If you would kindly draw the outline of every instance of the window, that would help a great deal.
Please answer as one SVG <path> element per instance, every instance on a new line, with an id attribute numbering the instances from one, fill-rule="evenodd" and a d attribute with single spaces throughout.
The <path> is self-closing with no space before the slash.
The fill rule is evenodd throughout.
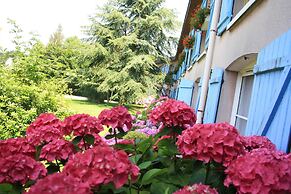
<path id="1" fill-rule="evenodd" d="M 234 99 L 232 115 L 231 124 L 235 126 L 239 131 L 242 135 L 244 135 L 247 124 L 248 119 L 248 115 L 250 104 L 254 80 L 253 69 L 253 65 L 252 65 L 238 73 L 238 77 L 237 79 L 235 95 Z"/>
<path id="2" fill-rule="evenodd" d="M 241 86 L 239 99 L 238 104 L 237 111 L 235 115 L 235 127 L 239 130 L 241 134 L 244 134 L 247 122 L 248 117 L 248 113 L 250 104 L 252 89 L 254 78 L 253 74 L 248 76 L 242 76 L 241 81 Z"/>
<path id="3" fill-rule="evenodd" d="M 239 12 L 249 1 L 250 0 L 234 0 L 233 11 L 233 16 L 236 16 Z"/>
<path id="4" fill-rule="evenodd" d="M 203 52 L 205 49 L 205 44 L 206 36 L 206 32 L 204 31 L 200 34 L 202 34 L 201 37 L 200 53 L 204 53 Z"/>

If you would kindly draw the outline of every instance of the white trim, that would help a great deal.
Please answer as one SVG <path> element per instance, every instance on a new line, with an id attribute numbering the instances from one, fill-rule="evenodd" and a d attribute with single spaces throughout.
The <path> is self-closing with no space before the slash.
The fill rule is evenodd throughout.
<path id="1" fill-rule="evenodd" d="M 248 119 L 249 118 L 236 114 L 236 118 L 237 116 L 239 118 L 247 121 Z"/>
<path id="2" fill-rule="evenodd" d="M 237 14 L 230 22 L 227 26 L 226 30 L 228 30 L 242 17 L 247 11 L 257 0 L 249 0 L 246 4 Z"/>
<path id="3" fill-rule="evenodd" d="M 242 81 L 242 75 L 239 71 L 238 74 L 236 84 L 235 93 L 233 102 L 233 106 L 232 111 L 230 124 L 234 126 L 236 121 L 236 114 L 238 109 L 240 94 L 241 87 Z"/>
<path id="4" fill-rule="evenodd" d="M 196 61 L 197 62 L 206 55 L 206 50 L 204 50 L 199 56 Z"/>

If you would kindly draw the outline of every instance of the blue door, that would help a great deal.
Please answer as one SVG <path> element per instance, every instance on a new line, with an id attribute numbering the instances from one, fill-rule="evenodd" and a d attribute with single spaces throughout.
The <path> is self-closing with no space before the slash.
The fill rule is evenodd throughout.
<path id="1" fill-rule="evenodd" d="M 291 29 L 259 52 L 257 63 L 254 69 L 254 73 L 255 75 L 248 120 L 246 130 L 246 135 L 258 135 L 267 136 L 277 147 L 279 149 L 286 152 L 290 150 L 290 145 L 291 115 L 291 86 L 290 82 L 291 78 Z"/>
<path id="2" fill-rule="evenodd" d="M 183 101 L 190 106 L 191 106 L 193 92 L 194 86 L 194 82 L 195 81 L 191 80 L 182 79 L 179 85 L 178 90 L 177 100 L 179 100 Z"/>

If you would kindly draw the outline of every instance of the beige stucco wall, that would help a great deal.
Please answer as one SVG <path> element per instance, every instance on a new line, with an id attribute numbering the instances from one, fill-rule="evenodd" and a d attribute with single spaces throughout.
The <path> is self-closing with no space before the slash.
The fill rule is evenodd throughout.
<path id="1" fill-rule="evenodd" d="M 246 64 L 242 62 L 243 56 L 247 56 L 256 57 L 256 54 L 269 43 L 291 28 L 291 0 L 257 0 L 253 6 L 238 20 L 226 31 L 221 36 L 217 37 L 215 44 L 215 48 L 213 62 L 213 66 L 220 67 L 224 69 L 239 71 Z M 218 122 L 223 121 L 230 122 L 234 94 L 237 74 L 236 72 L 225 71 L 224 82 L 222 86 L 221 96 L 218 111 L 217 120 Z M 197 62 L 196 62 L 190 70 L 186 72 L 184 78 L 195 81 L 201 77 L 203 73 L 203 69 L 205 61 L 205 55 Z M 197 93 L 198 87 L 195 87 L 194 91 L 193 102 L 197 102 Z"/>
<path id="2" fill-rule="evenodd" d="M 257 0 L 257 1 L 250 10 L 247 11 L 245 15 L 241 18 L 228 30 L 223 33 L 222 36 L 218 36 L 215 43 L 215 50 L 214 54 L 213 63 L 216 66 L 224 68 L 228 67 L 231 63 L 241 56 L 251 53 L 257 53 L 264 47 L 273 40 L 291 28 L 291 0 Z"/>

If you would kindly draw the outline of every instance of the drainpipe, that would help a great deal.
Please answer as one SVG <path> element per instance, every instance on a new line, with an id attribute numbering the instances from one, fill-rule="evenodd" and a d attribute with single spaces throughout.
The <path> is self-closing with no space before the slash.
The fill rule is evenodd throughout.
<path id="1" fill-rule="evenodd" d="M 210 77 L 210 73 L 213 60 L 214 49 L 216 37 L 218 21 L 219 21 L 219 17 L 221 5 L 222 0 L 215 0 L 215 1 L 211 25 L 210 27 L 209 42 L 208 49 L 206 54 L 206 58 L 202 83 L 200 100 L 199 101 L 199 105 L 197 115 L 197 119 L 196 123 L 202 123 L 205 109 L 209 81 Z"/>

